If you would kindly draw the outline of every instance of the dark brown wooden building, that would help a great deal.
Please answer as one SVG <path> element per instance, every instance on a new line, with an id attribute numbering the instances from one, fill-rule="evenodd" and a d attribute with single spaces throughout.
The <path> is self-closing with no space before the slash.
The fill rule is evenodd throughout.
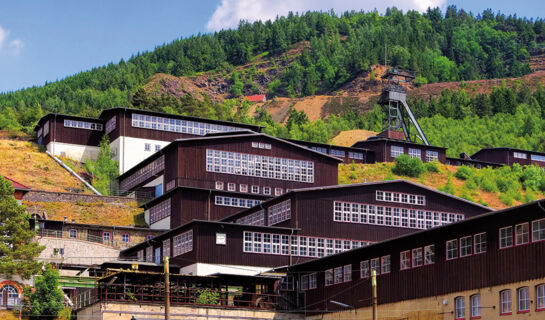
<path id="1" fill-rule="evenodd" d="M 311 142 L 293 139 L 286 139 L 286 140 L 294 143 L 322 153 L 327 154 L 342 159 L 344 163 L 348 164 L 353 162 L 356 163 L 374 163 L 374 152 L 366 149 L 351 147 L 340 146 L 329 144 Z"/>
<path id="2" fill-rule="evenodd" d="M 446 163 L 446 148 L 442 147 L 424 145 L 404 140 L 377 136 L 375 137 L 371 137 L 364 141 L 357 142 L 351 147 L 366 149 L 373 151 L 375 162 L 393 162 L 398 155 L 406 154 L 414 158 L 418 158 L 425 162 L 438 161 L 442 163 Z"/>
<path id="3" fill-rule="evenodd" d="M 545 153 L 513 148 L 485 148 L 478 151 L 470 157 L 471 159 L 481 161 L 493 162 L 505 165 L 511 166 L 515 163 L 522 165 L 534 165 L 542 167 L 545 167 Z"/>
<path id="4" fill-rule="evenodd" d="M 501 315 L 529 313 L 525 318 L 534 316 L 539 320 L 539 313 L 545 306 L 544 284 L 545 280 L 545 200 L 482 215 L 458 222 L 380 242 L 369 246 L 292 266 L 284 270 L 298 281 L 297 292 L 300 307 L 308 312 L 320 313 L 347 309 L 331 301 L 340 302 L 362 314 L 371 303 L 370 275 L 372 270 L 376 270 L 379 310 L 382 304 L 393 310 L 402 306 L 409 310 L 395 315 L 402 318 L 412 311 L 431 309 L 430 314 L 445 314 L 445 319 L 467 319 L 471 317 L 497 318 Z"/>

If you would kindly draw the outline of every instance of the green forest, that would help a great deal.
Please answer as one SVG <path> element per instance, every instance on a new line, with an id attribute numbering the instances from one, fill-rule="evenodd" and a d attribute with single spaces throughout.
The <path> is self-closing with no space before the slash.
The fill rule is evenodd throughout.
<path id="1" fill-rule="evenodd" d="M 242 21 L 237 29 L 220 31 L 212 34 L 200 34 L 159 46 L 155 50 L 136 54 L 126 61 L 122 60 L 37 87 L 0 94 L 0 129 L 31 131 L 36 122 L 44 113 L 54 112 L 96 117 L 103 109 L 117 106 L 143 108 L 152 110 L 266 125 L 265 131 L 276 136 L 323 142 L 328 142 L 338 131 L 358 128 L 379 131 L 382 126 L 383 111 L 377 106 L 367 115 L 351 111 L 311 123 L 304 114 L 292 110 L 286 127 L 279 125 L 262 109 L 254 116 L 248 116 L 249 104 L 236 99 L 214 102 L 206 97 L 200 100 L 188 95 L 178 99 L 169 96 L 153 97 L 141 89 L 151 76 L 157 73 L 184 76 L 225 71 L 246 63 L 258 56 L 282 59 L 294 44 L 308 41 L 308 46 L 274 79 L 268 83 L 269 95 L 296 97 L 331 92 L 370 69 L 371 65 L 384 62 L 384 47 L 388 46 L 388 65 L 414 70 L 419 84 L 437 82 L 521 76 L 531 71 L 526 59 L 531 55 L 542 51 L 545 40 L 545 21 L 541 19 L 531 20 L 487 11 L 474 15 L 450 5 L 444 13 L 437 8 L 421 13 L 414 11 L 403 12 L 394 8 L 388 9 L 384 15 L 373 12 L 312 12 L 293 14 L 270 21 L 249 23 Z M 513 146 L 543 151 L 544 135 L 545 94 L 542 88 L 534 92 L 522 85 L 515 88 L 497 87 L 488 95 L 471 95 L 464 90 L 443 92 L 439 99 L 415 100 L 411 102 L 431 143 L 447 147 L 451 156 L 464 151 L 470 153 L 485 146 Z M 233 96 L 241 95 L 240 76 L 233 71 L 231 89 Z"/>

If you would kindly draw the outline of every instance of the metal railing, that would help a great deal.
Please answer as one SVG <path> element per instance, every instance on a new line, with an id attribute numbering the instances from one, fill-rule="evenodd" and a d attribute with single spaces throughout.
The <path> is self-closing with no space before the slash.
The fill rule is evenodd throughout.
<path id="1" fill-rule="evenodd" d="M 257 309 L 274 310 L 278 309 L 278 303 L 280 296 L 271 294 L 245 292 L 233 290 L 172 286 L 170 290 L 170 301 L 171 305 L 194 305 Z M 164 304 L 165 300 L 165 292 L 163 286 L 144 285 L 100 284 L 96 288 L 87 290 L 78 295 L 74 300 L 75 308 L 80 309 L 99 301 L 110 302 L 147 303 L 156 304 Z"/>
<path id="2" fill-rule="evenodd" d="M 39 237 L 61 238 L 77 240 L 92 242 L 110 246 L 115 248 L 128 247 L 129 243 L 125 242 L 121 242 L 113 240 L 113 234 L 110 234 L 110 239 L 104 239 L 103 237 L 81 232 L 74 233 L 70 233 L 70 231 L 63 230 L 41 229 L 37 233 L 38 238 Z"/>

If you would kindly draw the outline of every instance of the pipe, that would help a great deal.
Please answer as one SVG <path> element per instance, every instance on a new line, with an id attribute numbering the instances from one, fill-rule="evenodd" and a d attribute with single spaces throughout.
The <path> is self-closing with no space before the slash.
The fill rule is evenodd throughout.
<path id="1" fill-rule="evenodd" d="M 60 165 L 79 180 L 92 191 L 97 195 L 102 196 L 102 194 L 96 190 L 93 186 L 86 181 L 80 176 L 70 168 L 63 163 L 63 162 L 48 151 L 46 149 L 46 154 L 48 155 Z"/>

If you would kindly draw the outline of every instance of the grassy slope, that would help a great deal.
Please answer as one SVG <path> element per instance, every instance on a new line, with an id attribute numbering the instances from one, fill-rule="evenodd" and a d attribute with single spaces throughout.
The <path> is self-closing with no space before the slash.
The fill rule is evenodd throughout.
<path id="1" fill-rule="evenodd" d="M 344 184 L 368 182 L 384 181 L 393 163 L 378 163 L 376 164 L 358 164 L 354 165 L 346 164 L 339 165 L 339 184 Z M 394 175 L 395 179 L 404 179 L 419 183 L 435 189 L 444 186 L 447 182 L 449 172 L 454 174 L 458 167 L 444 165 L 440 165 L 441 173 L 432 173 L 426 172 L 419 178 L 412 178 Z M 477 194 L 472 197 L 477 201 L 485 201 L 491 208 L 498 209 L 509 207 L 499 200 L 499 193 L 492 193 L 479 190 Z M 459 196 L 462 188 L 465 182 L 452 177 L 452 181 L 455 187 L 457 196 Z M 350 179 L 351 172 L 355 172 L 356 178 Z M 522 204 L 515 200 L 514 205 Z M 537 194 L 538 198 L 543 198 L 543 195 Z M 520 192 L 524 195 L 524 190 Z"/>

